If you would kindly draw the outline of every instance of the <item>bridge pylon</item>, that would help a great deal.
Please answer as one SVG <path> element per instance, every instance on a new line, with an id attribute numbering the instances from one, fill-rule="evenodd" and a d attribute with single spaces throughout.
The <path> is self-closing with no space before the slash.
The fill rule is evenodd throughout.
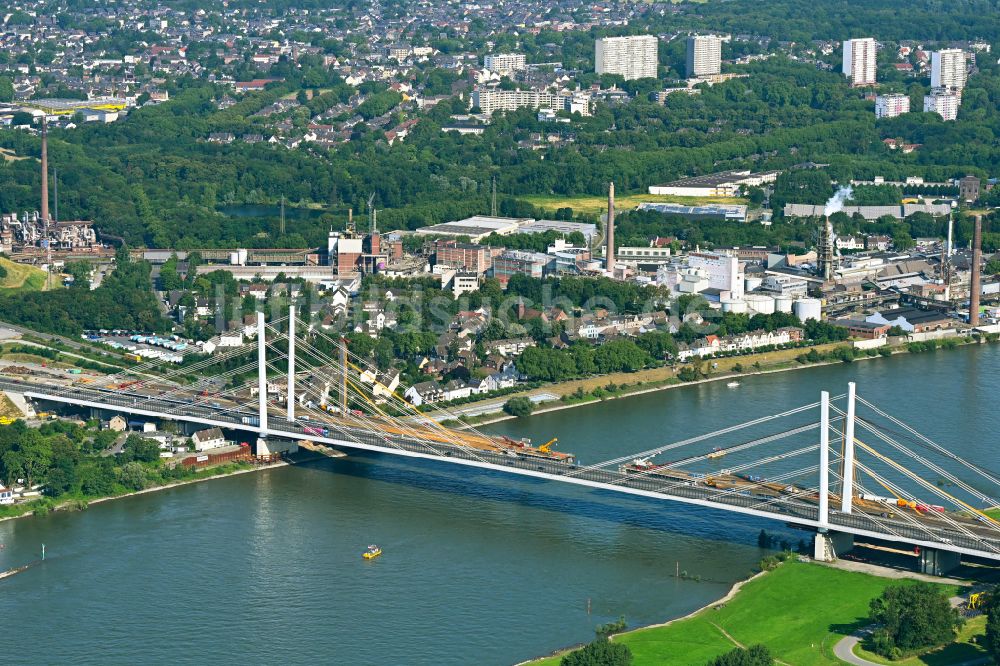
<path id="1" fill-rule="evenodd" d="M 289 309 L 289 313 L 288 354 L 287 396 L 287 419 L 290 423 L 295 420 L 295 326 L 296 310 L 295 305 L 291 305 Z"/>
<path id="2" fill-rule="evenodd" d="M 846 414 L 844 430 L 844 452 L 842 476 L 841 511 L 846 514 L 851 514 L 853 505 L 855 463 L 854 465 L 855 454 L 854 450 L 856 395 L 856 386 L 854 382 L 849 382 L 848 387 Z"/>
<path id="3" fill-rule="evenodd" d="M 258 382 L 259 414 L 258 418 L 259 436 L 257 443 L 258 454 L 267 453 L 268 413 L 267 408 L 267 383 L 266 360 L 266 329 L 264 312 L 258 310 L 257 315 L 258 370 Z"/>
<path id="4" fill-rule="evenodd" d="M 821 391 L 820 440 L 819 487 L 818 510 L 818 522 L 821 530 L 829 526 L 829 428 L 830 398 L 829 392 Z"/>
<path id="5" fill-rule="evenodd" d="M 854 536 L 850 533 L 822 530 L 816 533 L 814 541 L 814 549 L 813 558 L 817 561 L 830 562 L 834 561 L 841 555 L 851 550 L 854 545 Z"/>

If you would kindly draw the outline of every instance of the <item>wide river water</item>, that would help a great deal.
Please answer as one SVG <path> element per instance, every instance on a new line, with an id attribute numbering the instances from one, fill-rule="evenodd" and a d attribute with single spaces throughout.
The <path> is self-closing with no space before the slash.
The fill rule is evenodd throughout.
<path id="1" fill-rule="evenodd" d="M 592 638 L 594 625 L 624 615 L 632 626 L 681 616 L 719 597 L 761 559 L 755 536 L 762 527 L 794 540 L 801 536 L 782 525 L 679 504 L 614 495 L 561 484 L 513 478 L 440 463 L 366 454 L 220 479 L 96 505 L 85 511 L 0 522 L 0 570 L 31 561 L 45 542 L 48 560 L 0 583 L 4 654 L 13 662 L 107 664 L 162 663 L 507 664 Z M 1000 468 L 996 439 L 1000 417 L 996 408 L 1000 347 L 967 348 L 751 377 L 734 390 L 717 381 L 496 424 L 489 429 L 542 442 L 558 435 L 561 449 L 577 453 L 585 464 L 634 452 L 814 401 L 822 388 L 840 394 L 849 380 L 857 381 L 859 392 L 961 455 Z M 361 552 L 372 541 L 382 545 L 386 553 L 375 562 L 362 561 Z M 676 578 L 678 569 L 699 580 Z"/>

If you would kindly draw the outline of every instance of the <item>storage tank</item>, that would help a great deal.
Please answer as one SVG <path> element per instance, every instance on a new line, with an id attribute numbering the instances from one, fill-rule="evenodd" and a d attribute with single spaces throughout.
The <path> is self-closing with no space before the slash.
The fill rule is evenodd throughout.
<path id="1" fill-rule="evenodd" d="M 747 304 L 749 309 L 757 313 L 769 315 L 775 312 L 775 299 L 765 294 L 748 294 L 744 296 L 744 300 Z"/>
<path id="2" fill-rule="evenodd" d="M 746 301 L 739 299 L 728 298 L 726 299 L 721 299 L 720 301 L 723 312 L 742 313 L 746 313 L 748 309 Z"/>
<path id="3" fill-rule="evenodd" d="M 819 299 L 809 298 L 803 298 L 795 301 L 793 305 L 793 311 L 795 315 L 802 323 L 810 319 L 821 320 L 821 303 Z"/>
<path id="4" fill-rule="evenodd" d="M 789 296 L 777 296 L 774 298 L 775 302 L 775 308 L 777 312 L 791 313 L 793 308 L 794 299 Z"/>
<path id="5" fill-rule="evenodd" d="M 760 287 L 762 283 L 762 278 L 758 277 L 745 277 L 745 291 L 750 292 Z"/>

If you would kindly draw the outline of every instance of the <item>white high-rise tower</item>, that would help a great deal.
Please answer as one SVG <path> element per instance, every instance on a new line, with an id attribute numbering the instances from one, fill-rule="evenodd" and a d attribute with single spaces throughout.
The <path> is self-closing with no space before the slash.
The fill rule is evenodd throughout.
<path id="1" fill-rule="evenodd" d="M 687 77 L 691 78 L 717 74 L 721 73 L 721 49 L 722 39 L 715 35 L 696 35 L 687 37 L 686 52 L 686 63 Z"/>
<path id="2" fill-rule="evenodd" d="M 874 38 L 850 39 L 843 43 L 843 72 L 850 80 L 852 86 L 860 86 L 871 85 L 876 82 L 876 64 L 877 46 Z"/>
<path id="3" fill-rule="evenodd" d="M 648 35 L 608 37 L 595 40 L 595 70 L 597 74 L 618 74 L 629 80 L 644 78 L 656 78 L 658 61 L 658 40 L 656 36 Z"/>
<path id="4" fill-rule="evenodd" d="M 931 84 L 932 88 L 943 88 L 955 91 L 960 91 L 964 88 L 966 81 L 966 57 L 964 51 L 960 49 L 947 49 L 939 51 L 932 52 L 932 63 Z"/>

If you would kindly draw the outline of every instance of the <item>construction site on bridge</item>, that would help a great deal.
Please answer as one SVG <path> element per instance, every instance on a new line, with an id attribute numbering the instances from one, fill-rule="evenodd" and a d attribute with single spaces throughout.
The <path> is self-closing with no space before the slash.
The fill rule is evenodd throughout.
<path id="1" fill-rule="evenodd" d="M 457 430 L 441 425 L 455 416 L 442 407 L 425 413 L 379 381 L 378 369 L 352 352 L 342 340 L 308 327 L 298 330 L 294 307 L 286 317 L 267 323 L 259 312 L 256 341 L 206 359 L 180 348 L 181 364 L 153 358 L 113 374 L 87 377 L 56 373 L 26 373 L 0 380 L 0 389 L 40 404 L 89 409 L 96 415 L 127 414 L 240 433 L 260 457 L 293 450 L 303 441 L 312 449 L 363 450 L 437 460 L 653 498 L 675 501 L 779 521 L 815 533 L 814 557 L 829 561 L 851 549 L 858 538 L 913 552 L 919 570 L 939 576 L 956 567 L 962 557 L 984 562 L 1000 562 L 1000 524 L 984 510 L 996 506 L 1000 481 L 995 472 L 957 456 L 857 394 L 852 383 L 843 395 L 822 394 L 819 400 L 779 414 L 768 415 L 677 442 L 667 443 L 588 465 L 577 459 L 570 442 L 558 442 L 558 433 L 548 433 L 544 444 L 495 435 L 472 428 Z"/>

